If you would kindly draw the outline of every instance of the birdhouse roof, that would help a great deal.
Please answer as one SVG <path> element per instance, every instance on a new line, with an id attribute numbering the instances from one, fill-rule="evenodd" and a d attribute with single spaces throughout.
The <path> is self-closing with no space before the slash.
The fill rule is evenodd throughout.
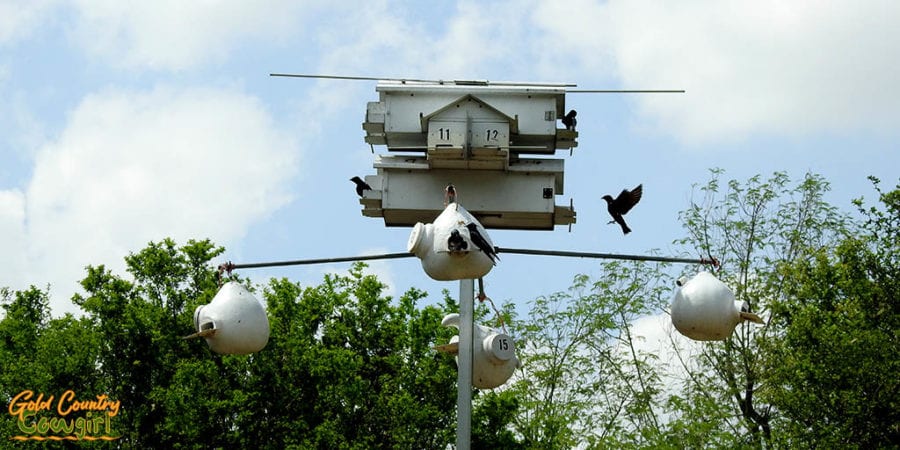
<path id="1" fill-rule="evenodd" d="M 518 118 L 509 116 L 473 94 L 468 94 L 460 97 L 446 105 L 426 115 L 422 114 L 420 117 L 422 132 L 427 132 L 429 120 L 449 114 L 467 106 L 475 105 L 478 109 L 482 110 L 481 114 L 485 116 L 493 115 L 498 120 L 509 122 L 510 128 L 510 132 L 515 134 L 518 133 Z"/>

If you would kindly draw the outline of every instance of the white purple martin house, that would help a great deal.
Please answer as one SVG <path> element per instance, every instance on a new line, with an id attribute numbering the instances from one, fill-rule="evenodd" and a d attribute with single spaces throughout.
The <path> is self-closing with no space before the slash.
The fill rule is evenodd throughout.
<path id="1" fill-rule="evenodd" d="M 441 212 L 443 189 L 452 183 L 460 191 L 460 200 L 485 228 L 551 230 L 557 225 L 569 225 L 575 222 L 575 211 L 571 205 L 555 205 L 555 198 L 564 194 L 564 160 L 551 158 L 558 150 L 570 150 L 577 146 L 575 129 L 560 128 L 565 106 L 565 85 L 458 81 L 438 82 L 383 81 L 378 83 L 379 101 L 369 102 L 363 127 L 367 144 L 387 147 L 388 154 L 376 154 L 374 164 L 377 174 L 366 176 L 365 181 L 373 189 L 365 191 L 360 201 L 365 216 L 383 218 L 386 226 L 413 226 L 416 222 L 429 223 Z"/>

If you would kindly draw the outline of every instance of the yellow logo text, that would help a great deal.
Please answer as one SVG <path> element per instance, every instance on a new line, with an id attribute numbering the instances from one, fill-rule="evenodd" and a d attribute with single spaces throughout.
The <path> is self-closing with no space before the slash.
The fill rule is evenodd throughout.
<path id="1" fill-rule="evenodd" d="M 36 394 L 30 390 L 23 390 L 13 398 L 8 407 L 8 412 L 17 419 L 18 430 L 24 435 L 13 436 L 12 439 L 21 441 L 28 440 L 116 440 L 119 436 L 111 436 L 111 418 L 118 414 L 121 406 L 120 401 L 110 399 L 105 393 L 89 399 L 78 399 L 74 390 L 67 390 L 57 398 L 53 395 L 47 396 L 43 393 Z"/>

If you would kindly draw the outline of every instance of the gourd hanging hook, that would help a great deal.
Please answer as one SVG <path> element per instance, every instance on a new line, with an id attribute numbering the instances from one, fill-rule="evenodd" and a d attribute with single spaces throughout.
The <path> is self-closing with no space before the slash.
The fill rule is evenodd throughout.
<path id="1" fill-rule="evenodd" d="M 230 276 L 235 267 L 235 264 L 229 261 L 219 265 L 215 276 L 218 287 L 221 288 L 223 285 L 223 273 L 227 272 L 228 276 Z"/>
<path id="2" fill-rule="evenodd" d="M 478 288 L 479 292 L 476 298 L 483 303 L 486 299 L 490 303 L 491 307 L 495 313 L 498 321 L 502 330 L 503 330 L 504 334 L 508 334 L 505 325 L 502 315 L 490 297 L 487 296 L 484 291 L 484 287 L 483 278 L 478 278 Z"/>

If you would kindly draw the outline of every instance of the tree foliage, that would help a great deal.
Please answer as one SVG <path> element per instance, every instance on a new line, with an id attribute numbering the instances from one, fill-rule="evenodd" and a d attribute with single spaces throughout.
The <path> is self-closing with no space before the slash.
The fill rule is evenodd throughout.
<path id="1" fill-rule="evenodd" d="M 145 448 L 442 448 L 455 439 L 456 372 L 452 359 L 431 349 L 435 343 L 448 341 L 451 332 L 439 325 L 444 314 L 457 306 L 447 298 L 443 305 L 417 306 L 426 294 L 412 288 L 396 301 L 383 295 L 384 286 L 373 276 L 364 274 L 364 265 L 355 265 L 347 275 L 327 275 L 321 285 L 304 288 L 283 279 L 270 281 L 261 292 L 270 317 L 271 335 L 267 348 L 250 356 L 222 356 L 211 352 L 203 341 L 181 339 L 193 329 L 193 309 L 209 302 L 219 287 L 209 261 L 223 252 L 208 241 L 191 241 L 183 247 L 165 239 L 125 258 L 131 280 L 112 273 L 103 266 L 89 267 L 82 283 L 86 294 L 75 296 L 74 302 L 85 310 L 84 318 L 49 319 L 47 292 L 34 288 L 21 292 L 0 291 L 7 316 L 0 322 L 0 359 L 5 369 L 0 377 L 0 391 L 6 403 L 23 388 L 53 396 L 74 388 L 90 397 L 101 393 L 122 402 L 120 412 L 112 421 L 114 434 L 122 437 L 106 445 L 114 447 Z M 17 433 L 14 416 L 5 414 L 1 430 L 11 436 Z"/>
<path id="2" fill-rule="evenodd" d="M 833 248 L 807 248 L 802 257 L 782 266 L 780 271 L 786 279 L 786 294 L 773 304 L 773 323 L 781 330 L 777 338 L 767 339 L 767 376 L 771 386 L 766 396 L 784 416 L 784 424 L 790 445 L 854 448 L 883 448 L 900 442 L 900 350 L 900 263 L 900 185 L 892 192 L 882 193 L 874 179 L 884 210 L 873 207 L 865 209 L 861 200 L 856 201 L 864 221 Z"/>
<path id="3" fill-rule="evenodd" d="M 595 280 L 579 275 L 570 290 L 532 301 L 528 317 L 519 319 L 515 328 L 525 364 L 507 391 L 517 399 L 512 426 L 521 448 L 738 448 L 832 446 L 869 448 L 887 446 L 897 438 L 897 335 L 898 211 L 896 193 L 879 194 L 887 208 L 864 210 L 861 224 L 824 199 L 829 189 L 827 181 L 811 173 L 794 182 L 784 173 L 723 182 L 721 170 L 713 170 L 711 180 L 697 188 L 700 195 L 680 216 L 687 236 L 677 242 L 692 255 L 717 257 L 721 263 L 715 274 L 731 286 L 738 298 L 767 319 L 766 325 L 741 324 L 729 340 L 685 345 L 685 339 L 671 338 L 676 367 L 642 349 L 632 332 L 636 318 L 663 311 L 663 299 L 671 296 L 669 272 L 652 265 L 603 264 Z M 679 383 L 671 382 L 672 372 L 682 373 Z"/>
<path id="4" fill-rule="evenodd" d="M 641 348 L 632 332 L 633 322 L 638 318 L 660 308 L 667 296 L 669 279 L 657 266 L 643 263 L 608 262 L 602 265 L 603 277 L 595 282 L 585 275 L 577 276 L 569 291 L 535 299 L 530 305 L 529 316 L 512 327 L 519 340 L 523 364 L 509 390 L 518 396 L 520 406 L 513 423 L 524 448 L 563 449 L 587 445 L 618 448 L 652 446 L 661 433 L 658 403 L 659 375 L 653 368 L 656 355 Z"/>
<path id="5" fill-rule="evenodd" d="M 807 248 L 832 246 L 846 230 L 847 217 L 823 198 L 830 188 L 826 180 L 810 173 L 794 185 L 786 173 L 777 172 L 767 179 L 755 175 L 744 182 L 732 180 L 721 186 L 722 170 L 712 170 L 710 182 L 698 188 L 703 197 L 680 214 L 688 235 L 678 242 L 697 254 L 715 256 L 721 263 L 716 275 L 731 285 L 738 301 L 747 302 L 751 308 L 765 317 L 773 301 L 784 296 L 789 282 L 776 268 L 800 257 Z M 768 356 L 760 347 L 761 340 L 778 338 L 780 331 L 770 323 L 762 327 L 745 322 L 737 328 L 733 336 L 724 342 L 703 345 L 699 356 L 690 361 L 685 395 L 674 399 L 676 405 L 707 405 L 705 413 L 719 422 L 716 433 L 710 434 L 710 430 L 685 428 L 684 432 L 698 434 L 690 440 L 703 436 L 735 436 L 728 446 L 766 446 L 774 444 L 772 422 L 777 411 L 758 396 L 768 383 L 764 378 L 763 367 Z M 681 410 L 676 415 L 690 417 L 695 411 Z"/>

